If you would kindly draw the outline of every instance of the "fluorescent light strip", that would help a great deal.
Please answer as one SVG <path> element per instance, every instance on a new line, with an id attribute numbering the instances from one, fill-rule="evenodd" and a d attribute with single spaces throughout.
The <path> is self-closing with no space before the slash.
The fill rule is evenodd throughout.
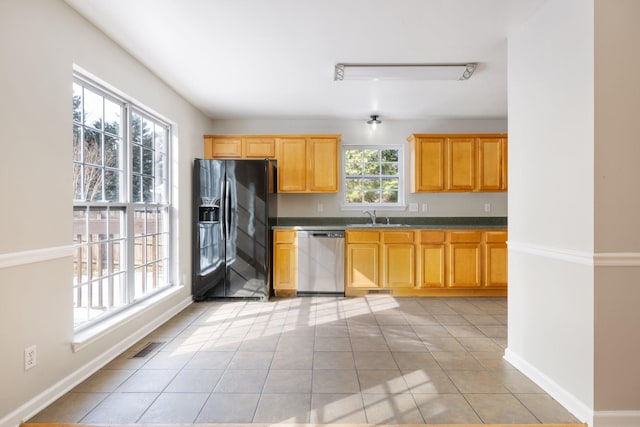
<path id="1" fill-rule="evenodd" d="M 468 80 L 476 69 L 476 63 L 462 64 L 444 64 L 440 65 L 428 64 L 350 64 L 340 63 L 335 65 L 335 69 L 334 80 L 338 81 L 343 80 Z"/>

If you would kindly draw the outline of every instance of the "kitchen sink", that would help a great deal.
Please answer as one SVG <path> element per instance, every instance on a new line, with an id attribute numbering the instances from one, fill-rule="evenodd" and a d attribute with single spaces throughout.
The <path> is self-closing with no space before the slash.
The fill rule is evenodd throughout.
<path id="1" fill-rule="evenodd" d="M 377 223 L 375 224 L 367 223 L 365 224 L 347 224 L 347 227 L 360 228 L 408 228 L 412 226 L 408 224 L 395 224 Z"/>

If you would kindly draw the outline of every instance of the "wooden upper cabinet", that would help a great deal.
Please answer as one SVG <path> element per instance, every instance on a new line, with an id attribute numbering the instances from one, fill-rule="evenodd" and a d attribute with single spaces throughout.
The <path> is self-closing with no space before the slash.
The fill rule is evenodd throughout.
<path id="1" fill-rule="evenodd" d="M 506 160 L 505 142 L 504 138 L 478 138 L 478 179 L 477 186 L 479 191 L 500 191 L 506 188 L 505 179 L 505 170 Z"/>
<path id="2" fill-rule="evenodd" d="M 226 158 L 242 158 L 242 137 L 224 136 L 205 136 L 205 159 Z"/>
<path id="3" fill-rule="evenodd" d="M 277 159 L 278 192 L 285 193 L 337 193 L 339 186 L 339 135 L 204 135 L 204 155 L 206 159 Z"/>
<path id="4" fill-rule="evenodd" d="M 258 159 L 275 158 L 276 151 L 275 146 L 275 137 L 261 136 L 206 135 L 204 138 L 205 142 L 205 159 Z"/>
<path id="5" fill-rule="evenodd" d="M 474 190 L 475 186 L 476 152 L 475 146 L 476 146 L 475 138 L 471 137 L 464 138 L 447 138 L 447 190 L 452 191 L 463 191 L 470 192 Z"/>
<path id="6" fill-rule="evenodd" d="M 411 165 L 411 169 L 413 177 L 411 181 L 411 192 L 420 192 L 445 191 L 445 165 L 446 143 L 445 138 L 415 138 L 411 143 L 411 150 L 414 161 Z"/>
<path id="7" fill-rule="evenodd" d="M 335 135 L 282 137 L 277 140 L 278 180 L 278 191 L 282 193 L 334 193 L 338 191 L 338 161 L 339 137 Z"/>
<path id="8" fill-rule="evenodd" d="M 279 138 L 277 142 L 278 150 L 277 149 L 278 170 L 277 174 L 278 192 L 305 192 L 307 188 L 307 142 L 305 137 L 290 137 L 288 138 Z"/>
<path id="9" fill-rule="evenodd" d="M 507 190 L 506 177 L 507 167 L 506 134 L 415 134 L 408 138 L 411 156 L 411 192 L 463 192 L 486 191 L 498 192 Z"/>
<path id="10" fill-rule="evenodd" d="M 311 137 L 308 142 L 308 152 L 309 160 L 308 165 L 309 191 L 314 192 L 338 192 L 338 140 L 334 137 Z"/>
<path id="11" fill-rule="evenodd" d="M 242 139 L 243 145 L 243 158 L 253 158 L 257 159 L 274 158 L 276 157 L 275 138 L 255 137 L 247 137 Z"/>

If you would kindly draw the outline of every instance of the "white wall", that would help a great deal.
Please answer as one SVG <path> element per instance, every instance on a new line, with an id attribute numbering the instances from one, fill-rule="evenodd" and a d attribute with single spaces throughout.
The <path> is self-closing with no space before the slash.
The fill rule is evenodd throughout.
<path id="1" fill-rule="evenodd" d="M 71 115 L 72 67 L 77 64 L 173 122 L 174 170 L 177 179 L 174 191 L 178 263 L 173 275 L 174 284 L 190 274 L 190 193 L 191 159 L 202 155 L 202 136 L 210 125 L 210 121 L 104 35 L 77 14 L 61 0 L 3 0 L 0 4 L 0 140 L 2 151 L 0 158 L 0 200 L 2 205 L 0 227 L 0 408 L 0 425 L 14 425 L 37 406 L 69 385 L 70 376 L 89 373 L 86 369 L 117 349 L 119 344 L 133 337 L 175 307 L 189 302 L 190 290 L 187 285 L 167 300 L 76 353 L 71 348 L 73 333 L 72 304 L 72 264 L 70 248 L 72 243 Z M 34 344 L 38 347 L 38 365 L 27 372 L 23 367 L 23 349 Z"/>
<path id="2" fill-rule="evenodd" d="M 609 266 L 596 265 L 595 296 L 595 404 L 598 418 L 612 418 L 601 415 L 602 411 L 635 411 L 635 425 L 640 424 L 640 367 L 637 356 L 640 352 L 640 336 L 637 329 L 640 324 L 640 311 L 637 306 L 640 299 L 640 228 L 638 224 L 640 201 L 638 196 L 640 148 L 640 122 L 638 118 L 640 95 L 640 82 L 635 78 L 629 78 L 629 71 L 640 69 L 640 57 L 636 54 L 640 41 L 640 29 L 636 23 L 640 13 L 640 2 L 633 0 L 596 0 L 595 13 L 595 209 L 595 248 L 598 260 L 608 256 Z M 626 266 L 629 258 L 636 261 Z"/>
<path id="3" fill-rule="evenodd" d="M 549 0 L 529 20 L 511 33 L 508 41 L 509 167 L 509 326 L 507 358 L 541 385 L 582 420 L 589 420 L 594 403 L 593 336 L 594 314 L 593 287 L 594 193 L 594 145 L 593 0 Z"/>
<path id="4" fill-rule="evenodd" d="M 459 193 L 453 194 L 419 193 L 413 194 L 409 192 L 409 153 L 407 139 L 412 133 L 506 133 L 507 122 L 503 119 L 465 120 L 438 119 L 418 121 L 401 121 L 387 120 L 381 116 L 382 123 L 374 132 L 366 123 L 367 117 L 360 120 L 214 120 L 210 134 L 297 134 L 341 134 L 341 145 L 403 145 L 405 149 L 405 180 L 406 188 L 405 204 L 417 203 L 420 211 L 416 212 L 378 209 L 378 215 L 394 217 L 407 216 L 413 217 L 422 216 L 432 217 L 447 216 L 459 216 L 463 217 L 478 216 L 507 216 L 507 193 Z M 357 217 L 362 215 L 360 210 L 341 210 L 341 194 L 280 194 L 278 198 L 278 215 L 288 217 Z M 487 213 L 483 210 L 485 203 L 491 203 L 491 212 Z M 318 213 L 318 203 L 323 205 L 323 213 Z M 421 210 L 424 203 L 428 206 L 427 211 Z"/>

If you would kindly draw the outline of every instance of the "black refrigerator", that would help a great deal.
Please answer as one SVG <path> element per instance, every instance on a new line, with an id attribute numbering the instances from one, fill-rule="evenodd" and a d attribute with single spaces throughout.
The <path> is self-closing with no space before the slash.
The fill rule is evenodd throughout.
<path id="1" fill-rule="evenodd" d="M 195 159 L 193 173 L 193 262 L 192 293 L 194 301 L 221 298 L 237 298 L 267 300 L 271 292 L 271 227 L 277 218 L 276 185 L 276 162 L 271 160 L 211 160 Z"/>

